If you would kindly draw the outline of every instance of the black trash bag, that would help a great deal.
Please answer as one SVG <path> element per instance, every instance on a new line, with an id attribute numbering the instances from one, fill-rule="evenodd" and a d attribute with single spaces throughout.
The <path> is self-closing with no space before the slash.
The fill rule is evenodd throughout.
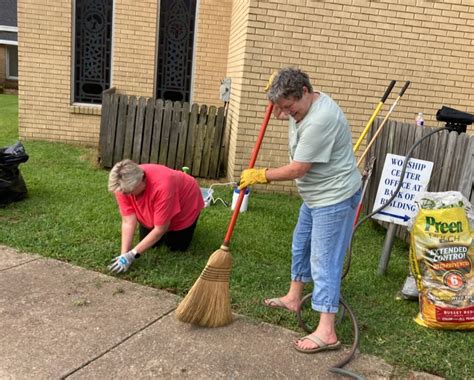
<path id="1" fill-rule="evenodd" d="M 20 142 L 16 142 L 14 145 L 2 148 L 0 148 L 0 207 L 3 207 L 13 202 L 19 201 L 27 197 L 27 188 L 18 166 L 22 163 L 26 162 L 29 158 L 23 146 Z"/>

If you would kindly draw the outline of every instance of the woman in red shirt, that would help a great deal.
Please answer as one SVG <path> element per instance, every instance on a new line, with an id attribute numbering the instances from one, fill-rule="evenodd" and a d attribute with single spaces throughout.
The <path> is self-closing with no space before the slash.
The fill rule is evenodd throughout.
<path id="1" fill-rule="evenodd" d="M 139 165 L 131 160 L 127 159 L 115 164 L 109 175 L 108 191 L 114 192 L 122 219 L 122 233 L 121 250 L 122 254 L 113 259 L 109 269 L 116 273 L 126 272 L 134 260 L 150 248 L 165 243 L 172 251 L 183 251 L 187 249 L 192 239 L 199 215 L 204 205 L 200 188 L 196 180 L 184 172 L 171 169 L 165 166 L 156 164 L 145 164 Z M 132 248 L 133 238 L 138 222 L 140 226 L 140 242 Z"/>

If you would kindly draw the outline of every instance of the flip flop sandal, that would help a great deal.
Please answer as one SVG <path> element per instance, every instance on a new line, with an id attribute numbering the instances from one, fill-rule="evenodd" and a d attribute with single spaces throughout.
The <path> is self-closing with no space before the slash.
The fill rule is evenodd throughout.
<path id="1" fill-rule="evenodd" d="M 331 350 L 337 350 L 341 348 L 341 343 L 342 342 L 338 341 L 332 344 L 328 344 L 326 343 L 318 337 L 314 335 L 308 335 L 302 338 L 301 338 L 293 343 L 295 349 L 300 352 L 309 354 Z M 304 349 L 298 346 L 297 343 L 299 341 L 305 341 L 303 340 L 308 340 L 318 345 L 318 347 L 310 349 Z"/>
<path id="2" fill-rule="evenodd" d="M 292 310 L 288 309 L 288 308 L 285 303 L 282 302 L 280 298 L 273 298 L 269 299 L 266 299 L 262 302 L 264 306 L 274 309 L 283 309 L 288 311 L 293 312 Z"/>

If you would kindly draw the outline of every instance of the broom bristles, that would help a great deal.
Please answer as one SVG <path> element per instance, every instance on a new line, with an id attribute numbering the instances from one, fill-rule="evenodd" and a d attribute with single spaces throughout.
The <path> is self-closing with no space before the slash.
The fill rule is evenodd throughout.
<path id="1" fill-rule="evenodd" d="M 232 259 L 229 249 L 225 246 L 221 246 L 220 249 L 216 250 L 210 257 L 206 266 L 200 276 L 176 310 L 176 316 L 180 321 L 206 327 L 218 327 L 230 324 L 233 320 L 230 302 L 229 281 Z"/>

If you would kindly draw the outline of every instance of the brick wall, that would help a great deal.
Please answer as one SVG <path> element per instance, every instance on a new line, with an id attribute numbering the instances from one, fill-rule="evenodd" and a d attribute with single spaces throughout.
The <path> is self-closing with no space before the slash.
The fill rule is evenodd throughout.
<path id="1" fill-rule="evenodd" d="M 229 36 L 231 20 L 232 0 L 198 0 L 197 34 L 196 37 L 192 101 L 195 103 L 219 106 L 223 105 L 219 97 L 220 81 L 226 76 L 227 62 L 227 57 L 229 45 Z"/>
<path id="2" fill-rule="evenodd" d="M 472 60 L 474 56 L 474 3 L 463 0 L 438 1 L 388 0 L 369 1 L 357 0 L 324 0 L 320 1 L 269 0 L 265 1 L 251 1 L 248 11 L 248 32 L 242 53 L 244 57 L 239 107 L 231 107 L 237 114 L 231 117 L 240 122 L 236 143 L 236 162 L 231 175 L 238 174 L 247 164 L 257 131 L 264 114 L 266 101 L 262 90 L 271 72 L 285 66 L 298 66 L 309 73 L 315 89 L 328 93 L 339 103 L 348 117 L 353 133 L 354 143 L 367 122 L 390 81 L 395 78 L 398 82 L 380 115 L 384 116 L 406 80 L 411 80 L 411 85 L 399 103 L 392 118 L 413 123 L 417 112 L 424 112 L 426 125 L 435 127 L 442 126 L 435 119 L 436 111 L 443 105 L 474 113 L 474 81 Z M 272 119 L 256 167 L 274 167 L 288 163 L 286 124 Z M 292 183 L 279 183 L 266 186 L 270 190 L 290 190 Z"/>
<path id="3" fill-rule="evenodd" d="M 156 41 L 157 31 L 157 0 L 143 0 L 138 2 L 133 0 L 114 1 L 113 50 L 113 70 L 112 85 L 122 94 L 150 97 L 154 95 Z"/>
<path id="4" fill-rule="evenodd" d="M 71 105 L 71 65 L 73 40 L 72 33 L 72 1 L 34 0 L 18 0 L 20 98 L 19 107 L 20 137 L 24 139 L 38 139 L 59 141 L 97 146 L 100 126 L 100 106 Z M 147 0 L 138 2 L 133 0 L 115 0 L 114 5 L 113 53 L 112 85 L 118 92 L 130 95 L 150 97 L 154 96 L 156 75 L 155 71 L 158 5 L 157 0 Z M 199 0 L 198 23 L 195 51 L 195 74 L 193 78 L 193 101 L 216 106 L 222 105 L 219 96 L 220 80 L 225 77 L 230 23 L 231 0 Z"/>
<path id="5" fill-rule="evenodd" d="M 95 106 L 84 109 L 77 107 L 71 107 L 71 82 L 72 36 L 71 24 L 72 4 L 67 1 L 41 0 L 19 0 L 18 5 L 19 54 L 19 130 L 21 139 L 35 139 L 52 140 L 92 145 L 96 144 L 98 133 L 100 107 Z M 85 114 L 93 111 L 96 115 Z"/>
<path id="6" fill-rule="evenodd" d="M 227 68 L 227 74 L 232 80 L 231 98 L 230 98 L 225 138 L 228 143 L 228 177 L 234 177 L 234 165 L 235 161 L 242 160 L 245 152 L 243 148 L 247 146 L 252 142 L 239 132 L 244 131 L 239 127 L 241 123 L 248 125 L 247 116 L 248 101 L 243 101 L 248 95 L 242 90 L 245 86 L 244 79 L 244 72 L 246 69 L 246 52 L 248 48 L 248 23 L 250 4 L 250 0 L 233 1 L 232 14 L 232 20 L 230 33 Z"/>

